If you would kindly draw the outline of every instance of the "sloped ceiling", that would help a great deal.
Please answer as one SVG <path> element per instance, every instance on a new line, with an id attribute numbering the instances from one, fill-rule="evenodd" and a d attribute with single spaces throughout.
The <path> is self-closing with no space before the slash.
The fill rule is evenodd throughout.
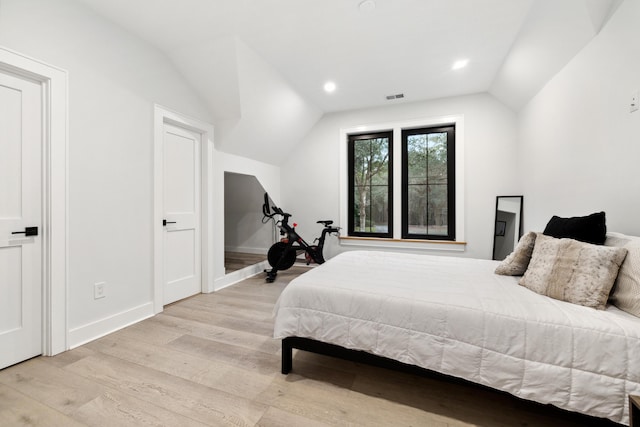
<path id="1" fill-rule="evenodd" d="M 590 0 L 565 0 L 559 1 L 547 0 L 534 2 L 512 46 L 489 89 L 490 93 L 515 110 L 519 110 L 523 106 L 596 35 L 623 0 L 608 1 Z"/>
<path id="2" fill-rule="evenodd" d="M 489 92 L 515 110 L 520 109 L 583 47 L 597 34 L 622 0 L 227 0 L 78 0 L 164 52 L 208 105 L 216 130 L 216 145 L 221 150 L 277 165 L 286 158 L 284 154 L 299 142 L 324 113 L 483 92 Z M 337 90 L 331 94 L 324 93 L 322 86 L 327 79 L 336 82 Z M 469 59 L 469 66 L 453 72 L 452 63 L 459 59 Z M 386 95 L 403 93 L 405 98 L 388 101 Z"/>

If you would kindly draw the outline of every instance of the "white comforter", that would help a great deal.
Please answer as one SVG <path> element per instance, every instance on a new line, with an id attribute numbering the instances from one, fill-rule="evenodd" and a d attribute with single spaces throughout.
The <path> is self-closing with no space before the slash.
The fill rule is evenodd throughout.
<path id="1" fill-rule="evenodd" d="M 305 337 L 394 359 L 489 386 L 523 398 L 628 424 L 627 394 L 640 394 L 640 319 L 611 306 L 602 311 L 571 304 L 539 295 L 517 284 L 517 278 L 493 274 L 496 261 L 394 253 L 357 251 L 344 253 L 293 280 L 283 292 L 276 306 L 274 338 Z"/>

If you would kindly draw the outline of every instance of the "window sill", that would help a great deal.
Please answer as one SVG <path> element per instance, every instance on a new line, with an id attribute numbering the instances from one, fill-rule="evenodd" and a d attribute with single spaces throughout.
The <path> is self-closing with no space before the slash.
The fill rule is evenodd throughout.
<path id="1" fill-rule="evenodd" d="M 467 242 L 455 241 L 431 240 L 403 239 L 377 238 L 371 237 L 340 236 L 339 238 L 341 246 L 352 246 L 354 247 L 383 249 L 387 248 L 392 249 L 400 249 L 423 250 L 435 251 L 456 252 L 465 252 Z"/>

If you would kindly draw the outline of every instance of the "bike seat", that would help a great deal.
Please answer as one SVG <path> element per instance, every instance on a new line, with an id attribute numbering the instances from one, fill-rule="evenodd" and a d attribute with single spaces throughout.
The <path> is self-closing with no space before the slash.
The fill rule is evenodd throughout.
<path id="1" fill-rule="evenodd" d="M 320 220 L 316 223 L 322 224 L 326 227 L 327 227 L 332 224 L 333 224 L 333 220 Z"/>

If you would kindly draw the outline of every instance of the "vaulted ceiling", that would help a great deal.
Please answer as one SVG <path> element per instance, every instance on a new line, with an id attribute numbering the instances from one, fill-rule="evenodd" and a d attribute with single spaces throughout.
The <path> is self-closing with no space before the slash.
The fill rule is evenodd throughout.
<path id="1" fill-rule="evenodd" d="M 623 0 L 179 0 L 80 0 L 102 15 L 163 51 L 207 105 L 216 128 L 218 147 L 223 150 L 278 165 L 282 152 L 297 143 L 324 113 L 483 92 L 488 92 L 515 110 L 520 109 L 583 47 L 595 36 Z M 334 81 L 338 89 L 328 95 L 323 89 L 324 82 Z M 453 63 L 461 58 L 469 61 L 465 68 L 452 70 Z M 388 101 L 385 96 L 400 93 L 405 97 Z"/>

